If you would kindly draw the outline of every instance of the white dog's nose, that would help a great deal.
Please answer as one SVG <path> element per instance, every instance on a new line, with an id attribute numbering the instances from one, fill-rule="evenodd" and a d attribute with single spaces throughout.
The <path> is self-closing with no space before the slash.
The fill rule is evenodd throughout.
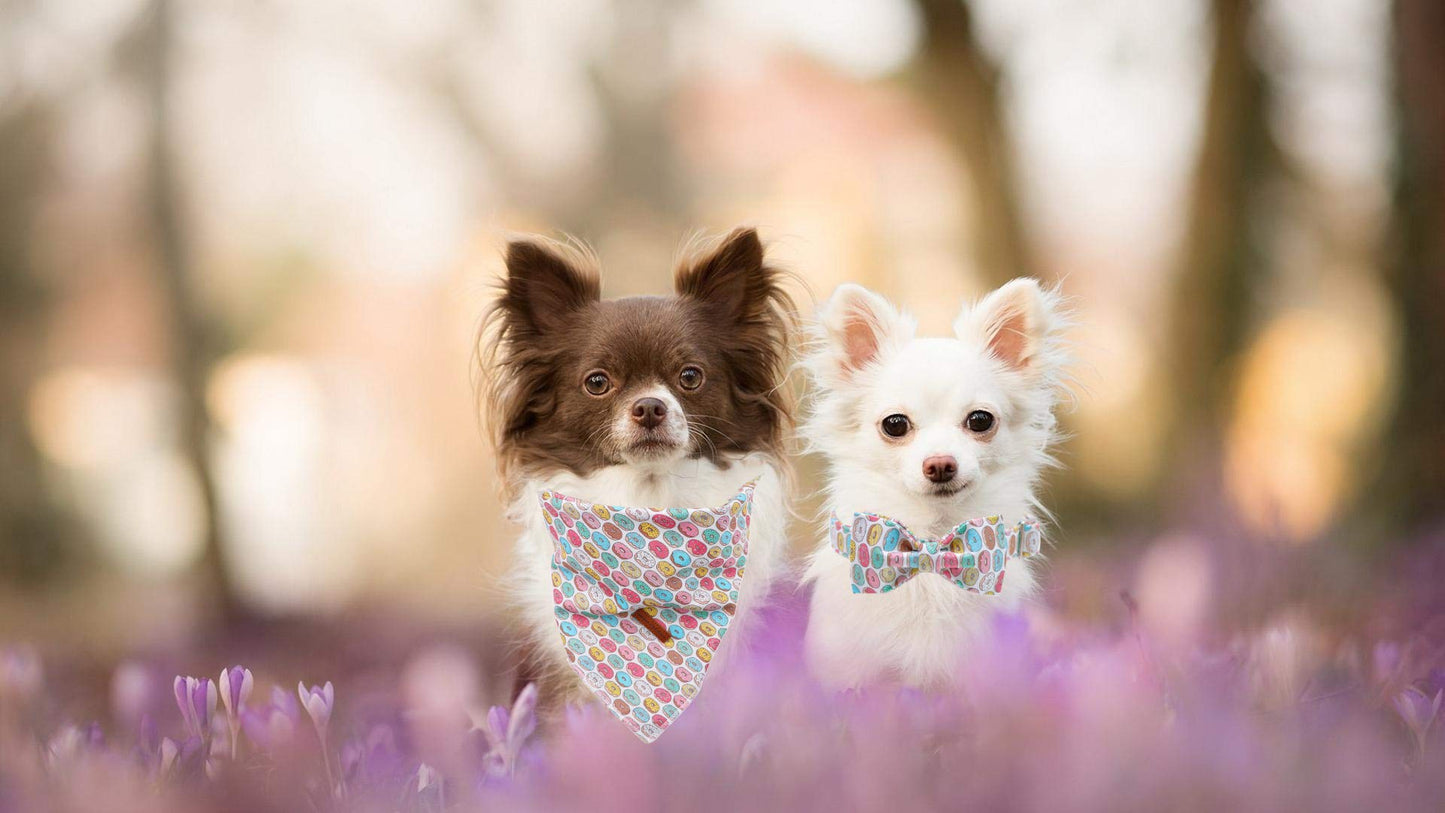
<path id="1" fill-rule="evenodd" d="M 925 477 L 931 482 L 940 484 L 950 482 L 958 473 L 958 464 L 955 457 L 948 455 L 933 455 L 923 459 L 922 468 Z"/>

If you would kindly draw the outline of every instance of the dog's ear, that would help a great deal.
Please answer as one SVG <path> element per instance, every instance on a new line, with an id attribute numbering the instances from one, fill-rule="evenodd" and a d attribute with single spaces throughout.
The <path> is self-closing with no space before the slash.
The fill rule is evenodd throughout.
<path id="1" fill-rule="evenodd" d="M 509 242 L 506 257 L 507 274 L 498 304 L 505 314 L 510 338 L 514 341 L 547 334 L 566 324 L 574 312 L 600 299 L 600 284 L 596 272 L 582 256 L 559 245 L 551 245 L 537 238 Z"/>
<path id="2" fill-rule="evenodd" d="M 730 233 L 718 246 L 695 261 L 679 267 L 675 275 L 675 289 L 677 294 L 709 303 L 734 323 L 754 322 L 760 310 L 768 308 L 773 300 L 779 274 L 766 266 L 763 245 L 755 229 L 739 228 Z"/>
<path id="3" fill-rule="evenodd" d="M 1037 282 L 1030 278 L 1017 278 L 989 294 L 973 308 L 964 308 L 953 326 L 959 339 L 983 343 L 995 358 L 1016 372 L 1036 373 L 1045 334 L 1049 329 L 1050 313 L 1046 295 Z"/>
<path id="4" fill-rule="evenodd" d="M 913 333 L 913 323 L 882 297 L 859 285 L 849 283 L 839 286 L 820 312 L 819 324 L 827 344 L 826 357 L 829 374 L 841 381 L 848 381 L 859 371 L 878 360 L 890 349 L 906 341 Z"/>
<path id="5" fill-rule="evenodd" d="M 787 275 L 766 263 L 764 246 L 753 228 L 738 228 L 717 244 L 678 266 L 675 276 L 675 292 L 684 300 L 699 304 L 709 320 L 718 320 L 708 326 L 729 370 L 737 426 L 753 426 L 752 435 L 775 454 L 782 455 L 784 427 L 791 422 L 792 401 L 789 388 L 782 385 L 786 378 L 796 318 L 793 300 L 783 286 Z"/>

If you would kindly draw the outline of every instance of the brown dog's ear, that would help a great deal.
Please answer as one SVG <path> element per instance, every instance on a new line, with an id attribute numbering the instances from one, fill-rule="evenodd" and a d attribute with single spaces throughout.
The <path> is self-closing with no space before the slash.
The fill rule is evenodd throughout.
<path id="1" fill-rule="evenodd" d="M 792 401 L 789 388 L 782 385 L 786 378 L 796 317 L 794 305 L 783 284 L 787 274 L 766 264 L 764 246 L 754 228 L 737 228 L 713 248 L 679 267 L 675 276 L 675 289 L 680 298 L 701 304 L 728 367 L 737 427 L 751 427 L 752 436 L 777 456 L 783 454 L 783 428 L 791 422 Z"/>
<path id="2" fill-rule="evenodd" d="M 734 322 L 748 322 L 756 320 L 761 310 L 766 309 L 773 303 L 779 275 L 765 265 L 764 249 L 755 228 L 739 228 L 730 233 L 716 248 L 696 261 L 678 268 L 675 278 L 675 290 L 679 295 L 704 301 L 714 306 Z"/>
<path id="3" fill-rule="evenodd" d="M 507 275 L 498 305 L 505 313 L 509 336 L 514 341 L 551 332 L 566 324 L 574 312 L 600 299 L 600 284 L 596 273 L 583 258 L 560 246 L 549 245 L 539 240 L 529 239 L 509 242 L 506 254 Z"/>

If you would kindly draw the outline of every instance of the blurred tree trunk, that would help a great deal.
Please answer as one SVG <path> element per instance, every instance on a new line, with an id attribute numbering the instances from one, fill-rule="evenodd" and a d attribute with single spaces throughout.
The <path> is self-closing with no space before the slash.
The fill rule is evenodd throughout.
<path id="1" fill-rule="evenodd" d="M 1251 0 L 1211 0 L 1213 40 L 1200 143 L 1187 210 L 1185 230 L 1170 308 L 1169 363 L 1174 426 L 1167 463 L 1161 509 L 1176 514 L 1196 506 L 1210 512 L 1218 506 L 1221 488 L 1222 449 L 1233 397 L 1234 365 L 1252 325 L 1258 280 L 1268 272 L 1267 243 L 1271 218 L 1264 198 L 1270 184 L 1278 179 L 1279 155 L 1268 129 L 1269 84 L 1249 44 L 1257 4 Z"/>
<path id="2" fill-rule="evenodd" d="M 1397 406 L 1385 448 L 1381 495 L 1394 509 L 1393 518 L 1408 528 L 1445 517 L 1445 6 L 1438 0 L 1396 0 L 1394 12 L 1395 97 L 1397 118 L 1397 158 L 1394 169 L 1394 252 L 1387 275 L 1401 325 L 1401 362 Z"/>
<path id="3" fill-rule="evenodd" d="M 43 361 L 43 318 L 49 293 L 39 278 L 32 257 L 36 209 L 49 176 L 51 131 L 49 110 L 38 100 L 17 101 L 0 97 L 0 212 L 0 574 L 21 584 L 41 579 L 61 561 L 64 522 L 46 487 L 42 461 L 30 435 L 27 417 L 29 393 Z"/>
<path id="4" fill-rule="evenodd" d="M 991 288 L 1020 275 L 1033 275 L 1037 272 L 1022 217 L 1013 148 L 999 97 L 1000 72 L 976 38 L 971 11 L 964 0 L 916 0 L 925 27 L 919 65 L 919 85 L 923 96 L 944 126 L 963 161 L 968 175 L 967 193 L 973 228 L 970 243 L 981 280 Z"/>
<path id="5" fill-rule="evenodd" d="M 151 118 L 148 151 L 147 205 L 151 225 L 154 262 L 169 310 L 173 370 L 180 394 L 179 414 L 182 449 L 201 492 L 204 508 L 205 551 L 202 565 L 210 603 L 222 624 L 235 619 L 242 611 L 228 573 L 220 519 L 218 491 L 210 454 L 213 425 L 206 406 L 205 389 L 208 373 L 216 355 L 218 337 L 209 324 L 194 284 L 191 254 L 181 210 L 176 154 L 172 138 L 174 22 L 175 9 L 172 0 L 154 0 L 147 13 L 140 39 L 140 65 Z"/>
<path id="6" fill-rule="evenodd" d="M 552 226 L 561 232 L 593 242 L 619 231 L 634 239 L 644 231 L 651 239 L 672 243 L 683 230 L 695 225 L 690 214 L 694 200 L 680 172 L 670 111 L 676 79 L 664 68 L 675 43 L 676 17 L 687 9 L 685 5 L 641 0 L 618 0 L 609 41 L 588 63 L 590 86 L 603 121 L 605 142 L 597 152 L 607 158 L 591 168 L 587 178 L 539 179 L 518 167 L 506 138 L 479 114 L 461 70 L 444 58 L 430 67 L 429 84 L 488 163 L 491 176 L 515 208 L 528 208 L 547 213 Z M 479 26 L 492 27 L 495 10 L 483 3 L 471 7 Z"/>
<path id="7" fill-rule="evenodd" d="M 657 3 L 646 0 L 620 0 L 616 15 L 616 28 L 609 46 L 592 68 L 593 89 L 606 125 L 608 159 L 594 188 L 603 197 L 588 204 L 586 214 L 604 221 L 586 224 L 593 234 L 621 226 L 633 232 L 648 232 L 663 242 L 672 243 L 684 229 L 695 227 L 689 214 L 694 200 L 679 171 L 671 108 L 677 78 L 658 67 L 667 64 L 673 46 L 677 15 L 686 9 L 681 4 Z"/>

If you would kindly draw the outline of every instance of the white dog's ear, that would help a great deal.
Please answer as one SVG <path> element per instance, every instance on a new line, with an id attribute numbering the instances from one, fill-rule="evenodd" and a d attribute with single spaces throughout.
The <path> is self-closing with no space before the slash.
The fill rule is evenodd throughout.
<path id="1" fill-rule="evenodd" d="M 829 373 L 845 381 L 869 364 L 878 360 L 886 351 L 907 341 L 913 331 L 912 321 L 900 313 L 884 298 L 859 285 L 848 283 L 838 287 L 821 311 L 819 321 L 828 345 Z"/>
<path id="2" fill-rule="evenodd" d="M 973 308 L 964 308 L 954 324 L 955 334 L 962 340 L 979 342 L 985 345 L 994 357 L 1013 370 L 1028 373 L 1036 372 L 1045 336 L 1049 328 L 1049 308 L 1046 296 L 1035 279 L 1018 277 L 989 294 Z"/>

